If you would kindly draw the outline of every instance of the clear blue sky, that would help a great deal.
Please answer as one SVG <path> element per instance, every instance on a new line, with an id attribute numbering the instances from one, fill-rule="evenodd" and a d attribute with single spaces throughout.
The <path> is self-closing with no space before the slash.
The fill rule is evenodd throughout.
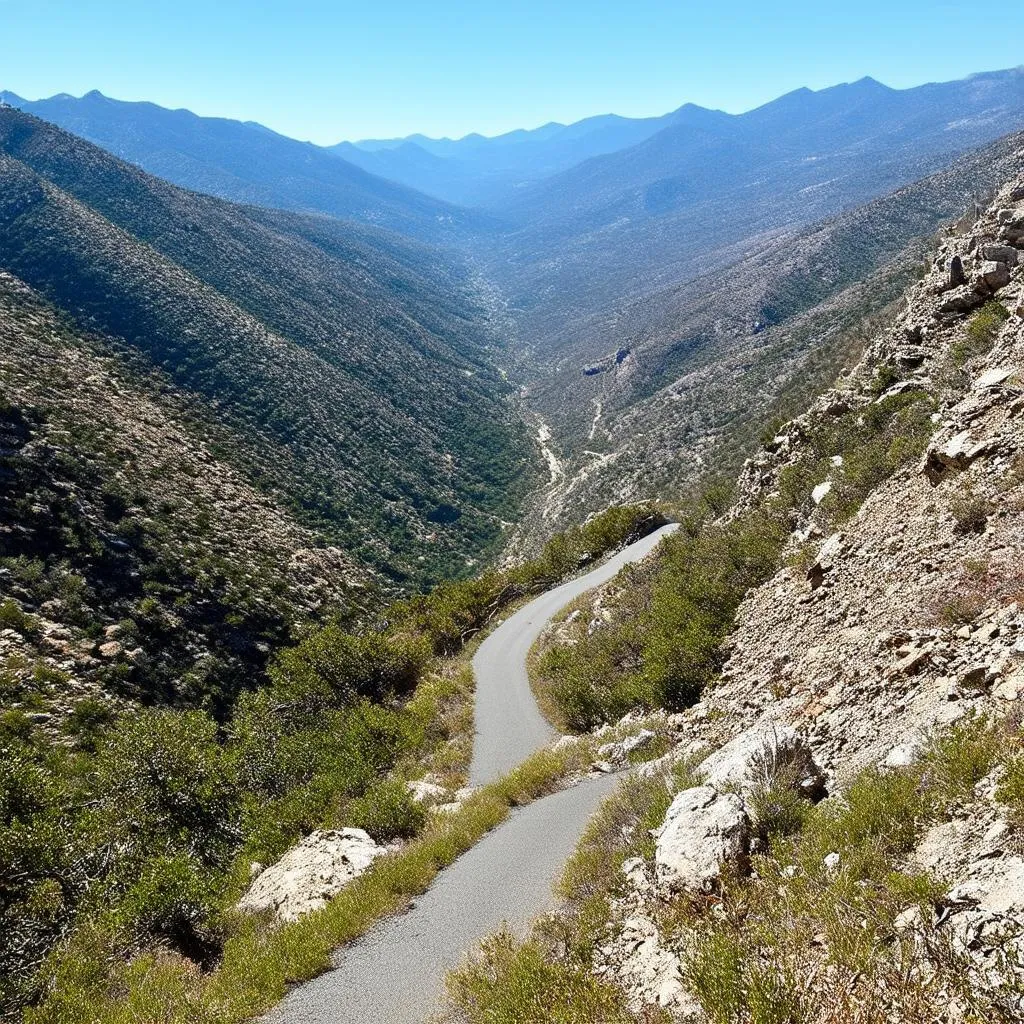
<path id="1" fill-rule="evenodd" d="M 0 0 L 0 86 L 32 99 L 63 91 L 78 95 L 93 88 L 119 98 L 149 100 L 203 114 L 258 120 L 281 132 L 321 143 L 413 133 L 457 136 L 476 130 L 486 134 L 611 111 L 633 116 L 662 113 L 689 101 L 734 112 L 748 109 L 802 84 L 817 88 L 869 74 L 897 88 L 1017 65 L 1024 59 L 1024 0 L 1006 0 L 982 16 L 971 3 L 876 0 L 765 3 L 761 0 L 661 2 L 657 0 L 528 0 L 498 3 L 491 0 L 382 0 L 261 3 L 257 0 Z"/>

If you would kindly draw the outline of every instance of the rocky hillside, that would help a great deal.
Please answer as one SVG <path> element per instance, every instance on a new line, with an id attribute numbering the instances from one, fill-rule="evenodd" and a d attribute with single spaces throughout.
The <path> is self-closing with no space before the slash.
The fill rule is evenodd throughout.
<path id="1" fill-rule="evenodd" d="M 506 383 L 493 362 L 494 338 L 475 282 L 463 266 L 415 243 L 332 220 L 241 207 L 183 191 L 126 165 L 89 144 L 19 111 L 0 110 L 0 264 L 88 329 L 109 335 L 121 358 L 141 371 L 162 373 L 168 386 L 195 397 L 225 429 L 217 452 L 333 544 L 346 547 L 353 559 L 405 586 L 459 573 L 500 537 L 502 520 L 513 516 L 531 460 Z"/>
<path id="2" fill-rule="evenodd" d="M 529 523 L 536 531 L 606 503 L 676 493 L 709 473 L 734 475 L 766 425 L 796 413 L 845 366 L 853 365 L 874 326 L 892 315 L 887 309 L 919 271 L 939 226 L 981 200 L 1021 170 L 1021 136 L 1011 136 L 886 197 L 811 227 L 761 244 L 739 262 L 686 284 L 624 304 L 612 315 L 582 320 L 553 351 L 533 353 L 544 369 L 529 386 L 529 401 L 548 423 L 561 464 L 538 520 Z"/>
<path id="3" fill-rule="evenodd" d="M 896 316 L 874 337 L 858 366 L 784 427 L 743 467 L 737 504 L 714 526 L 683 528 L 728 539 L 775 521 L 785 529 L 775 570 L 733 605 L 714 568 L 689 555 L 689 575 L 672 584 L 677 594 L 703 592 L 705 615 L 722 614 L 731 624 L 717 656 L 702 655 L 695 626 L 675 641 L 676 661 L 714 670 L 695 704 L 667 716 L 679 735 L 676 748 L 624 789 L 591 830 L 562 884 L 569 901 L 559 923 L 548 922 L 521 948 L 497 942 L 453 983 L 459 1021 L 482 1021 L 480 1007 L 497 1006 L 540 950 L 560 983 L 536 998 L 549 1009 L 572 1005 L 604 1021 L 1011 1022 L 1024 1011 L 1024 858 L 1024 744 L 1019 703 L 1024 697 L 1022 378 L 1024 371 L 1024 177 L 1015 177 L 986 211 L 949 229 Z M 541 669 L 563 683 L 550 692 L 565 710 L 570 652 L 618 651 L 594 684 L 612 693 L 618 675 L 630 700 L 659 665 L 656 645 L 638 667 L 620 638 L 657 631 L 669 611 L 655 575 L 617 580 L 550 633 Z M 736 541 L 719 548 L 718 563 L 751 564 Z M 670 566 L 681 565 L 679 551 L 665 552 Z"/>
<path id="4" fill-rule="evenodd" d="M 108 339 L 78 331 L 19 280 L 0 272 L 0 395 L 0 596 L 0 677 L 5 708 L 27 710 L 38 723 L 66 723 L 80 704 L 103 720 L 121 698 L 177 703 L 211 703 L 214 708 L 258 674 L 271 648 L 285 640 L 296 623 L 332 612 L 350 616 L 372 600 L 372 575 L 298 521 L 292 512 L 216 453 L 229 435 L 203 405 L 179 394 L 156 374 L 142 374 L 123 364 Z"/>
<path id="5" fill-rule="evenodd" d="M 474 283 L 464 268 L 417 244 L 331 220 L 240 207 L 176 189 L 29 115 L 6 109 L 0 113 L 0 683 L 7 705 L 60 728 L 75 714 L 105 720 L 119 700 L 202 705 L 219 717 L 239 692 L 258 683 L 269 655 L 304 623 L 336 615 L 350 621 L 379 607 L 384 600 L 466 572 L 495 546 L 531 478 L 532 453 L 506 383 L 492 362 L 496 344 Z"/>

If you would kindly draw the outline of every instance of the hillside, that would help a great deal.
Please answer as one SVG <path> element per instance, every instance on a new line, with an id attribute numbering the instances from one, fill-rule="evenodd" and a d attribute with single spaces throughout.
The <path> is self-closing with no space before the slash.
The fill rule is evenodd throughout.
<path id="1" fill-rule="evenodd" d="M 360 578 L 377 578 L 385 588 L 411 588 L 462 571 L 494 545 L 530 479 L 530 457 L 508 387 L 492 364 L 493 338 L 474 282 L 463 268 L 414 243 L 335 221 L 241 207 L 176 189 L 33 117 L 9 109 L 0 111 L 0 264 L 68 317 L 75 330 L 101 337 L 111 369 L 147 379 L 150 389 L 179 401 L 215 460 L 282 511 L 311 547 L 340 547 Z M 52 404 L 69 403 L 75 394 L 48 382 L 45 359 L 37 372 Z M 29 402 L 18 385 L 4 381 L 7 403 Z M 79 415 L 101 429 L 105 418 L 98 407 Z M 33 357 L 16 347 L 11 350 L 28 376 Z"/>
<path id="2" fill-rule="evenodd" d="M 484 223 L 482 219 L 396 183 L 382 179 L 314 145 L 282 136 L 258 125 L 221 118 L 203 118 L 185 110 L 168 110 L 155 104 L 118 101 L 93 91 L 80 98 L 63 95 L 31 102 L 9 93 L 2 94 L 15 106 L 90 141 L 117 156 L 181 187 L 242 203 L 328 215 L 368 223 L 419 238 L 455 237 Z"/>
<path id="3" fill-rule="evenodd" d="M 705 475 L 733 475 L 769 421 L 794 413 L 856 356 L 872 327 L 918 271 L 936 229 L 1021 170 L 1024 137 L 1016 134 L 957 161 L 948 169 L 859 208 L 753 248 L 743 260 L 685 284 L 624 303 L 612 312 L 581 320 L 562 336 L 560 346 L 549 352 L 533 351 L 527 358 L 535 368 L 527 399 L 549 425 L 562 466 L 540 512 L 551 526 L 606 503 L 681 492 Z M 531 518 L 521 535 L 544 527 Z"/>
<path id="4" fill-rule="evenodd" d="M 946 232 L 898 311 L 873 334 L 861 362 L 773 435 L 744 467 L 728 510 L 713 496 L 692 506 L 657 567 L 630 572 L 574 605 L 543 640 L 535 661 L 538 688 L 577 730 L 658 708 L 677 739 L 660 762 L 641 767 L 598 816 L 559 885 L 564 909 L 523 941 L 499 935 L 451 979 L 452 1022 L 517 1020 L 505 1010 L 528 984 L 537 1022 L 571 1012 L 617 1024 L 657 1021 L 944 1022 L 1018 1022 L 1024 1005 L 1020 974 L 1024 923 L 1024 741 L 1019 704 L 1024 688 L 1021 600 L 1021 377 L 1024 360 L 1020 247 L 1024 242 L 1024 176 L 1008 180 L 989 208 Z"/>

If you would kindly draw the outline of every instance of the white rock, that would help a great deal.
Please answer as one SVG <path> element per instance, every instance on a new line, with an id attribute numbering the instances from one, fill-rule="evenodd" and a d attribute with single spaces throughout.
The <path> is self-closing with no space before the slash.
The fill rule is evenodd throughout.
<path id="1" fill-rule="evenodd" d="M 907 741 L 892 748 L 882 762 L 882 767 L 889 769 L 897 769 L 910 766 L 916 761 L 920 753 L 920 743 L 915 741 Z"/>
<path id="2" fill-rule="evenodd" d="M 980 389 L 997 386 L 1009 379 L 1015 372 L 1015 368 L 1003 366 L 991 369 L 985 372 L 978 377 L 974 384 L 975 389 Z"/>
<path id="3" fill-rule="evenodd" d="M 823 857 L 823 865 L 829 870 L 833 871 L 837 869 L 841 862 L 841 856 L 836 852 L 832 852 Z"/>
<path id="4" fill-rule="evenodd" d="M 424 780 L 408 781 L 406 786 L 414 802 L 419 803 L 436 803 L 443 802 L 447 799 L 448 791 L 443 787 Z"/>
<path id="5" fill-rule="evenodd" d="M 292 921 L 307 913 L 321 908 L 348 883 L 366 871 L 375 859 L 388 851 L 375 843 L 364 830 L 352 828 L 337 830 L 319 830 L 311 834 L 290 850 L 275 864 L 260 873 L 238 904 L 240 910 L 253 913 L 272 911 L 283 921 Z"/>
<path id="6" fill-rule="evenodd" d="M 670 805 L 663 824 L 653 832 L 656 839 L 655 866 L 658 883 L 671 889 L 683 889 L 694 892 L 707 892 L 714 888 L 724 863 L 744 861 L 749 850 L 749 821 L 742 799 L 733 793 L 721 794 L 712 787 L 704 785 L 680 792 Z"/>
<path id="7" fill-rule="evenodd" d="M 831 491 L 833 486 L 831 481 L 824 481 L 813 488 L 811 495 L 812 500 L 815 505 L 819 505 Z"/>
<path id="8" fill-rule="evenodd" d="M 824 781 L 824 773 L 810 755 L 806 739 L 793 727 L 773 722 L 761 722 L 744 731 L 709 756 L 697 767 L 696 772 L 707 784 L 722 790 L 750 785 L 758 755 L 770 751 L 783 758 L 800 753 L 808 759 L 810 774 L 802 787 L 811 792 L 820 790 Z"/>

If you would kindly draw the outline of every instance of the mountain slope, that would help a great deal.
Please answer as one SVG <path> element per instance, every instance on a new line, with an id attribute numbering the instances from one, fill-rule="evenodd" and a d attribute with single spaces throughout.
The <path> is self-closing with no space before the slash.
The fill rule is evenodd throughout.
<path id="1" fill-rule="evenodd" d="M 221 118 L 203 118 L 185 110 L 168 110 L 154 104 L 117 101 L 94 91 L 80 98 L 62 95 L 34 102 L 3 94 L 18 107 L 82 137 L 174 184 L 242 203 L 325 214 L 377 225 L 423 239 L 458 234 L 480 223 L 479 218 L 393 182 L 382 180 L 318 147 L 282 136 L 260 126 Z"/>
<path id="2" fill-rule="evenodd" d="M 527 461 L 506 385 L 490 362 L 491 337 L 472 282 L 458 265 L 412 243 L 351 228 L 341 222 L 241 207 L 177 189 L 129 167 L 95 147 L 21 112 L 0 110 L 0 263 L 82 324 L 113 338 L 124 361 L 165 374 L 168 384 L 200 401 L 224 429 L 219 452 L 263 491 L 285 501 L 319 535 L 350 552 L 354 560 L 404 584 L 422 583 L 456 571 L 499 536 L 501 518 L 512 515 Z"/>
<path id="3" fill-rule="evenodd" d="M 685 284 L 638 298 L 606 313 L 579 320 L 554 352 L 530 355 L 538 364 L 526 399 L 551 427 L 562 473 L 549 491 L 542 511 L 550 526 L 612 501 L 634 500 L 683 488 L 709 472 L 734 473 L 768 419 L 802 406 L 859 349 L 865 329 L 901 292 L 919 266 L 934 231 L 1024 168 L 1024 135 L 1014 135 L 956 161 L 949 169 L 847 213 L 756 247 L 744 259 Z M 521 533 L 544 529 L 533 520 Z"/>
<path id="4" fill-rule="evenodd" d="M 741 116 L 668 127 L 637 146 L 595 159 L 518 192 L 499 212 L 521 227 L 503 238 L 487 266 L 521 316 L 524 337 L 545 347 L 558 343 L 558 332 L 575 320 L 628 295 L 639 295 L 669 286 L 735 260 L 776 233 L 819 220 L 941 169 L 956 155 L 1024 126 L 1024 71 L 1014 70 L 903 91 L 891 90 L 869 79 L 815 93 L 803 89 Z"/>
<path id="5" fill-rule="evenodd" d="M 281 497 L 267 496 L 217 452 L 232 438 L 206 407 L 185 397 L 164 375 L 128 367 L 108 339 L 77 329 L 17 279 L 0 270 L 0 615 L 7 630 L 0 639 L 0 675 L 5 701 L 32 700 L 42 719 L 67 717 L 87 697 L 104 702 L 111 697 L 207 705 L 220 712 L 232 695 L 257 679 L 270 648 L 286 640 L 295 624 L 333 612 L 349 617 L 367 603 L 372 575 L 300 522 Z"/>

